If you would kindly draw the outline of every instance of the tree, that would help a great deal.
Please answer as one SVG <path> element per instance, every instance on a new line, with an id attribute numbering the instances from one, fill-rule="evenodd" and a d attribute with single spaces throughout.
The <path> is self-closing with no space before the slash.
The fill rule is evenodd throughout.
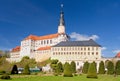
<path id="1" fill-rule="evenodd" d="M 37 63 L 35 60 L 36 59 L 30 58 L 28 56 L 24 56 L 21 61 L 16 64 L 20 67 L 26 67 L 24 66 L 29 65 L 29 67 L 34 67 L 38 64 Z"/>
<path id="2" fill-rule="evenodd" d="M 116 63 L 115 69 L 115 73 L 118 75 L 120 75 L 120 61 L 119 59 Z"/>
<path id="3" fill-rule="evenodd" d="M 89 66 L 87 76 L 87 78 L 99 78 L 97 76 L 97 72 L 95 63 L 91 63 Z"/>
<path id="4" fill-rule="evenodd" d="M 61 62 L 60 61 L 57 65 L 56 69 L 56 73 L 59 74 L 63 72 L 63 66 Z"/>
<path id="5" fill-rule="evenodd" d="M 64 77 L 73 77 L 70 64 L 66 62 L 64 66 Z"/>
<path id="6" fill-rule="evenodd" d="M 12 69 L 11 74 L 18 74 L 18 72 L 17 65 L 14 65 Z"/>
<path id="7" fill-rule="evenodd" d="M 23 74 L 29 75 L 30 74 L 29 65 L 27 65 L 29 64 L 25 65 L 23 72 Z"/>
<path id="8" fill-rule="evenodd" d="M 74 61 L 72 61 L 71 64 L 71 69 L 72 73 L 75 73 L 76 71 L 76 65 Z"/>
<path id="9" fill-rule="evenodd" d="M 57 66 L 58 60 L 54 59 L 56 60 L 52 60 L 50 65 L 54 73 L 56 72 L 57 68 Z"/>
<path id="10" fill-rule="evenodd" d="M 0 71 L 11 71 L 11 69 L 12 65 L 6 60 L 6 57 L 0 57 Z"/>
<path id="11" fill-rule="evenodd" d="M 86 61 L 83 66 L 82 72 L 86 74 L 88 71 L 89 65 L 90 64 Z"/>
<path id="12" fill-rule="evenodd" d="M 114 72 L 114 64 L 110 61 L 109 60 L 107 67 L 107 74 L 113 74 Z"/>
<path id="13" fill-rule="evenodd" d="M 99 64 L 99 74 L 104 74 L 105 73 L 105 69 L 104 62 L 102 60 Z"/>

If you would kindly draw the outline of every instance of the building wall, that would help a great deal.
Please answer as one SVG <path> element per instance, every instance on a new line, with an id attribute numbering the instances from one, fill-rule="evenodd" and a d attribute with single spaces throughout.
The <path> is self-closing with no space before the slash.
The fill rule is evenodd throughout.
<path id="1" fill-rule="evenodd" d="M 14 52 L 11 52 L 10 55 L 10 59 L 7 59 L 11 62 L 16 62 L 20 61 L 20 52 L 18 51 Z"/>
<path id="2" fill-rule="evenodd" d="M 78 69 L 79 67 L 80 69 L 81 65 L 82 67 L 85 61 L 91 62 L 95 61 L 99 63 L 99 62 L 101 59 L 101 47 L 88 46 L 84 47 L 86 46 L 74 46 L 70 47 L 52 47 L 51 54 L 51 59 L 57 59 L 63 63 L 68 62 L 75 61 Z"/>
<path id="3" fill-rule="evenodd" d="M 38 62 L 42 62 L 49 59 L 51 55 L 51 50 L 42 50 L 40 51 L 36 51 L 35 56 L 35 60 Z"/>
<path id="4" fill-rule="evenodd" d="M 25 40 L 21 41 L 21 47 L 20 54 L 21 58 L 25 56 L 29 56 L 31 58 L 36 58 L 39 56 L 36 57 L 35 52 L 36 54 L 37 49 L 41 47 L 52 46 L 57 44 L 62 41 L 68 41 L 69 40 L 66 35 L 61 35 L 63 34 L 59 35 L 58 37 L 50 39 L 36 40 L 28 39 L 30 40 Z M 44 51 L 43 54 L 44 56 Z"/>

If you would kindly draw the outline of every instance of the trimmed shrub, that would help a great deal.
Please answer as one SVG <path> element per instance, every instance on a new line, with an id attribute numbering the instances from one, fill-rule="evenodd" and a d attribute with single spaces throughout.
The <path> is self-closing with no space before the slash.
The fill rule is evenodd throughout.
<path id="1" fill-rule="evenodd" d="M 102 60 L 99 64 L 99 74 L 105 74 L 105 69 L 104 62 Z"/>
<path id="2" fill-rule="evenodd" d="M 70 64 L 66 62 L 64 66 L 64 77 L 73 77 Z"/>
<path id="3" fill-rule="evenodd" d="M 99 78 L 97 76 L 97 72 L 95 63 L 91 63 L 88 69 L 87 78 Z"/>
<path id="4" fill-rule="evenodd" d="M 87 74 L 89 66 L 89 63 L 87 62 L 85 62 L 83 66 L 82 72 L 86 74 Z"/>
<path id="5" fill-rule="evenodd" d="M 115 73 L 118 75 L 120 75 L 120 61 L 119 59 L 116 63 L 115 69 Z"/>
<path id="6" fill-rule="evenodd" d="M 76 73 L 76 65 L 74 61 L 72 61 L 71 64 L 71 69 L 72 73 Z"/>
<path id="7" fill-rule="evenodd" d="M 14 65 L 12 69 L 11 74 L 18 74 L 18 72 L 17 65 Z"/>
<path id="8" fill-rule="evenodd" d="M 55 73 L 60 74 L 63 72 L 63 66 L 61 62 L 59 62 L 56 67 L 56 69 Z"/>
<path id="9" fill-rule="evenodd" d="M 107 67 L 107 74 L 114 74 L 114 66 L 113 62 L 109 61 Z"/>
<path id="10" fill-rule="evenodd" d="M 11 79 L 9 75 L 7 74 L 3 74 L 0 78 L 3 79 Z"/>

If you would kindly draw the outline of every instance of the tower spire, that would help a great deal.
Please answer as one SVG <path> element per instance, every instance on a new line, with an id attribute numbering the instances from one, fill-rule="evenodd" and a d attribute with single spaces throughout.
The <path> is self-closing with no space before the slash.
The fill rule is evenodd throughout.
<path id="1" fill-rule="evenodd" d="M 65 24 L 64 17 L 63 6 L 65 5 L 61 4 L 61 8 L 60 17 L 59 26 L 64 26 Z"/>
<path id="2" fill-rule="evenodd" d="M 58 33 L 61 34 L 65 33 L 65 26 L 64 15 L 63 8 L 63 4 L 61 4 L 61 5 L 60 18 L 58 28 Z"/>

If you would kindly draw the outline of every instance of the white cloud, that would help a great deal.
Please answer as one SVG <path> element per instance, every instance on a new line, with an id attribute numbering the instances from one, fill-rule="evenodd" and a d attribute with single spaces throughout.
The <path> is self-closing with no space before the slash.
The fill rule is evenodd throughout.
<path id="1" fill-rule="evenodd" d="M 101 50 L 103 51 L 107 49 L 106 47 L 102 47 Z"/>
<path id="2" fill-rule="evenodd" d="M 77 41 L 82 40 L 80 41 L 92 39 L 95 40 L 99 39 L 99 36 L 95 35 L 91 35 L 91 36 L 81 34 L 74 32 L 73 31 L 70 35 L 70 37 L 76 40 Z"/>
<path id="3" fill-rule="evenodd" d="M 120 49 L 116 49 L 118 50 L 113 50 L 113 53 L 117 53 L 120 52 Z"/>

